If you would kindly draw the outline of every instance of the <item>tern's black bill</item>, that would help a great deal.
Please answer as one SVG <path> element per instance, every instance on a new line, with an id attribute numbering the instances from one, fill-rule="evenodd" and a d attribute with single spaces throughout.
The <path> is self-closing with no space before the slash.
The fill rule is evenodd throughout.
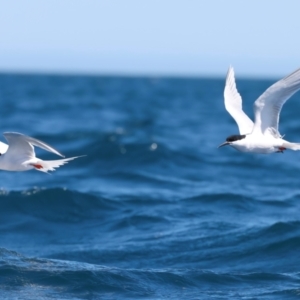
<path id="1" fill-rule="evenodd" d="M 230 143 L 226 141 L 227 142 L 225 142 L 218 146 L 218 148 L 225 146 L 230 144 Z"/>

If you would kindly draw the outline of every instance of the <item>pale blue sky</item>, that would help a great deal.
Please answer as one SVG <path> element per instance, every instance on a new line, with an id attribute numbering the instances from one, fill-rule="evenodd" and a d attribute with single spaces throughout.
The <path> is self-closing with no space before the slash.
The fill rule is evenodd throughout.
<path id="1" fill-rule="evenodd" d="M 0 0 L 0 71 L 14 71 L 113 74 L 185 75 L 200 76 L 204 75 L 217 76 L 225 76 L 229 64 L 233 65 L 238 76 L 279 76 L 287 74 L 300 66 L 300 0 L 253 0 L 249 1 L 237 0 L 83 0 Z"/>

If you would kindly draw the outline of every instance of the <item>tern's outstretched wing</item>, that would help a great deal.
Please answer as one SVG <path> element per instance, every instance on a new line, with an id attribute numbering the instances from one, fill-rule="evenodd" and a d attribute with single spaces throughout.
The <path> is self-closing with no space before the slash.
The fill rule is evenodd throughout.
<path id="1" fill-rule="evenodd" d="M 9 147 L 7 151 L 7 155 L 15 155 L 30 158 L 34 157 L 35 155 L 33 146 L 36 146 L 48 151 L 56 154 L 62 157 L 64 157 L 63 155 L 49 145 L 41 141 L 16 132 L 7 132 L 3 134 L 7 141 L 8 141 Z"/>
<path id="2" fill-rule="evenodd" d="M 230 66 L 227 74 L 224 92 L 224 97 L 225 107 L 228 112 L 233 118 L 236 122 L 239 128 L 240 135 L 252 133 L 253 128 L 253 123 L 251 119 L 246 115 L 242 109 L 242 99 L 240 95 L 237 90 L 235 81 L 234 72 L 233 68 Z"/>
<path id="3" fill-rule="evenodd" d="M 295 71 L 286 77 L 277 82 L 270 87 L 255 101 L 254 106 L 255 122 L 254 126 L 253 131 L 259 133 L 266 135 L 271 135 L 276 137 L 280 136 L 278 129 L 279 117 L 283 104 L 295 93 L 300 89 L 300 68 Z"/>

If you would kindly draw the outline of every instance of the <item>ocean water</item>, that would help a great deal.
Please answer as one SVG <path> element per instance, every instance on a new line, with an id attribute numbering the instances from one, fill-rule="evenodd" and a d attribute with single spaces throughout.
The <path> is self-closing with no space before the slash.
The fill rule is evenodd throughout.
<path id="1" fill-rule="evenodd" d="M 224 78 L 145 78 L 121 77 L 26 75 L 2 74 L 0 78 L 1 131 L 17 131 L 45 141 L 67 156 L 86 155 L 60 168 L 50 175 L 33 170 L 26 172 L 0 172 L 0 299 L 262 299 L 298 299 L 300 294 L 300 153 L 287 150 L 284 154 L 258 155 L 240 153 L 229 147 L 217 148 L 229 135 L 238 133 L 236 124 L 225 110 L 223 102 Z M 300 92 L 286 103 L 281 114 L 280 131 L 290 141 L 300 141 Z M 237 79 L 237 85 L 243 99 L 246 112 L 252 117 L 252 103 L 274 80 L 255 80 Z M 38 157 L 55 160 L 54 155 L 37 149 Z"/>

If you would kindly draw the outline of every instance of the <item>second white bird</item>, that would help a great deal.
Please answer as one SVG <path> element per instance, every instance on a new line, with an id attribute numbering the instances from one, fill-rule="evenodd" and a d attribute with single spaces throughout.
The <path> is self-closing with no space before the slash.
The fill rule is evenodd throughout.
<path id="1" fill-rule="evenodd" d="M 74 157 L 56 160 L 49 160 L 45 161 L 40 159 L 35 156 L 34 146 L 38 147 L 63 157 L 63 155 L 49 145 L 39 140 L 19 133 L 11 132 L 7 132 L 3 134 L 9 144 L 7 145 L 4 143 L 0 142 L 0 169 L 10 171 L 26 171 L 31 169 L 35 169 L 46 173 L 49 171 L 53 171 L 60 166 L 66 164 L 68 161 L 73 160 L 78 157 Z"/>
<path id="2" fill-rule="evenodd" d="M 229 136 L 224 143 L 219 146 L 220 147 L 227 145 L 231 146 L 239 151 L 246 152 L 262 153 L 264 154 L 276 152 L 282 152 L 287 149 L 296 150 L 300 150 L 300 143 L 291 143 L 283 139 L 278 130 L 279 117 L 282 106 L 290 97 L 300 89 L 300 69 L 297 70 L 274 84 L 265 91 L 254 103 L 254 107 L 255 123 L 246 115 L 242 109 L 242 99 L 236 87 L 233 68 L 230 67 L 227 74 L 224 95 L 225 108 L 237 123 L 239 130 L 239 134 Z"/>

